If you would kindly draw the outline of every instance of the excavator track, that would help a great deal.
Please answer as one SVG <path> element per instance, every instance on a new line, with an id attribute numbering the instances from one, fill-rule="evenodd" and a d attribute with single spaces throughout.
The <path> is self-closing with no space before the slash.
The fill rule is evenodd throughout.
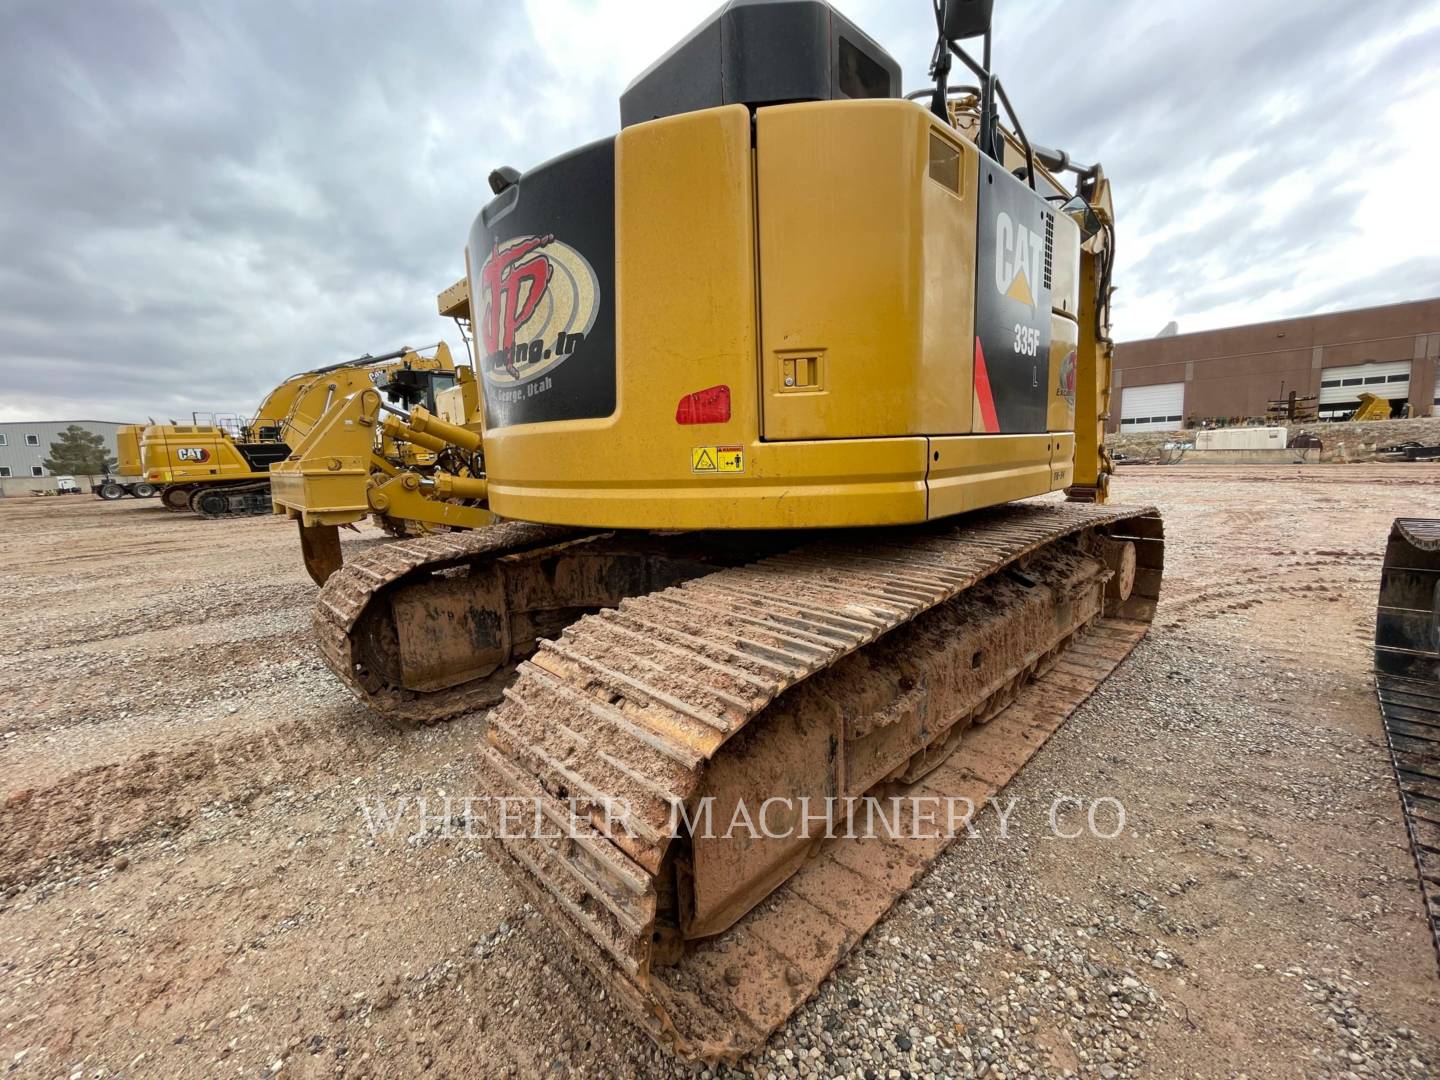
<path id="1" fill-rule="evenodd" d="M 858 795 L 977 805 L 998 791 L 1142 638 L 1154 614 L 1163 566 L 1163 525 L 1155 510 L 1054 503 L 1011 505 L 928 526 L 838 533 L 741 565 L 714 571 L 579 619 L 517 668 L 479 754 L 485 845 L 524 894 L 654 1039 L 689 1059 L 734 1061 L 762 1045 L 950 843 L 954 827 L 892 834 L 854 827 Z M 795 799 L 778 809 L 791 828 L 738 842 L 716 836 L 741 808 L 796 794 L 836 808 L 819 838 L 795 827 Z M 714 829 L 697 826 L 706 806 Z"/>
<path id="2" fill-rule="evenodd" d="M 375 513 L 371 515 L 372 523 L 388 536 L 398 539 L 407 539 L 425 535 L 432 535 L 451 531 L 448 527 L 442 526 L 423 527 L 418 523 L 392 517 L 383 513 Z"/>
<path id="3" fill-rule="evenodd" d="M 519 661 L 530 655 L 541 637 L 552 636 L 586 613 L 615 605 L 626 597 L 659 589 L 724 565 L 746 561 L 777 547 L 776 536 L 740 534 L 712 546 L 701 533 L 665 538 L 506 521 L 480 530 L 440 533 L 382 544 L 360 553 L 329 577 L 319 594 L 313 616 L 314 635 L 325 663 L 368 706 L 396 722 L 429 724 L 498 702 Z"/>
<path id="4" fill-rule="evenodd" d="M 269 480 L 219 485 L 207 485 L 196 488 L 189 496 L 188 503 L 190 510 L 203 517 L 212 519 L 264 515 L 272 513 L 272 506 Z"/>
<path id="5" fill-rule="evenodd" d="M 314 636 L 324 663 L 369 707 L 391 719 L 403 722 L 432 723 L 499 700 L 499 690 L 489 685 L 471 685 L 429 694 L 405 688 L 381 675 L 367 656 L 368 639 L 362 638 L 361 625 L 366 616 L 384 607 L 388 591 L 418 576 L 444 572 L 565 541 L 582 534 L 579 530 L 520 523 L 506 523 L 482 530 L 432 535 L 382 544 L 360 553 L 335 572 L 320 590 L 313 616 Z"/>
<path id="6" fill-rule="evenodd" d="M 1375 634 L 1375 675 L 1377 694 L 1394 773 L 1432 937 L 1440 961 L 1440 519 L 1398 519 L 1393 523 L 1383 564 Z"/>
<path id="7" fill-rule="evenodd" d="M 160 496 L 162 505 L 171 512 L 186 512 L 189 508 L 189 500 L 194 490 L 187 486 L 172 485 L 161 488 Z"/>

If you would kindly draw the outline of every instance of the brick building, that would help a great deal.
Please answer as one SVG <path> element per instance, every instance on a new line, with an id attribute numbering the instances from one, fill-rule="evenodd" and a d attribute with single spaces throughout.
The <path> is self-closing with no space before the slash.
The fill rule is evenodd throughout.
<path id="1" fill-rule="evenodd" d="M 1212 420 L 1265 416 L 1268 401 L 1284 398 L 1291 391 L 1318 398 L 1320 419 L 1345 420 L 1358 405 L 1358 395 L 1366 390 L 1390 401 L 1393 416 L 1404 416 L 1407 404 L 1413 416 L 1440 415 L 1440 298 L 1423 300 L 1117 344 L 1109 431 L 1174 430 Z"/>

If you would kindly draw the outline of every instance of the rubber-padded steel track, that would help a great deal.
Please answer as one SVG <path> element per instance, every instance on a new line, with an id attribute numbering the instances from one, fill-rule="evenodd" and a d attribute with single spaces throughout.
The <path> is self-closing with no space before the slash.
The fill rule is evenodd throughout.
<path id="1" fill-rule="evenodd" d="M 1022 659 L 1019 673 L 963 717 L 934 718 L 938 747 L 949 724 L 973 720 L 952 755 L 908 790 L 981 801 L 1001 788 L 1143 636 L 1154 613 L 1163 566 L 1163 528 L 1155 510 L 1071 504 L 1016 504 L 930 526 L 843 534 L 641 597 L 579 620 L 520 667 L 503 705 L 493 712 L 480 758 L 481 795 L 529 797 L 556 826 L 568 822 L 573 799 L 591 808 L 619 799 L 628 807 L 620 829 L 586 828 L 563 840 L 520 836 L 486 843 L 524 893 L 656 1039 L 690 1058 L 733 1060 L 758 1047 L 823 980 L 825 976 L 948 844 L 948 839 L 832 839 L 729 931 L 688 945 L 679 959 L 657 955 L 656 917 L 666 884 L 656 879 L 669 842 L 672 807 L 691 798 L 716 752 L 788 690 L 850 656 L 876 647 L 901 628 L 1012 566 L 1022 582 L 1026 561 L 1085 533 L 1131 540 L 1137 553 L 1133 593 L 1079 632 Z"/>
<path id="2" fill-rule="evenodd" d="M 1397 519 L 1393 524 L 1383 565 L 1375 635 L 1375 665 L 1377 694 L 1408 833 L 1434 943 L 1440 961 L 1440 519 Z"/>

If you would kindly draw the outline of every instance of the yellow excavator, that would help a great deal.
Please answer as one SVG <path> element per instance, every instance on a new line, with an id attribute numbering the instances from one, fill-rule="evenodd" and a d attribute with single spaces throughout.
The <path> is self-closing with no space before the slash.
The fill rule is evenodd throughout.
<path id="1" fill-rule="evenodd" d="M 1110 186 L 1102 170 L 1030 142 L 990 64 L 989 0 L 939 0 L 932 87 L 905 97 L 899 65 L 861 29 L 821 0 L 728 3 L 635 80 L 620 98 L 620 131 L 523 171 L 499 167 L 467 241 L 463 307 L 478 343 L 475 402 L 452 390 L 447 419 L 419 407 L 390 420 L 466 452 L 476 471 L 412 476 L 417 499 L 461 495 L 501 519 L 495 526 L 382 544 L 329 571 L 313 617 L 321 655 L 363 702 L 396 719 L 426 723 L 493 705 L 477 761 L 486 847 L 564 943 L 658 1041 L 690 1059 L 735 1059 L 760 1046 L 947 846 L 954 827 L 920 834 L 847 830 L 853 808 L 894 798 L 977 805 L 1001 788 L 1147 632 L 1161 587 L 1164 529 L 1155 509 L 1105 505 L 1112 465 L 1101 448 L 1112 372 L 1109 309 L 1115 242 Z M 324 475 L 352 464 L 315 446 L 287 483 L 286 511 L 326 531 Z M 356 399 L 354 421 L 377 423 L 381 403 Z M 764 830 L 726 830 L 744 809 Z M 957 62 L 970 85 L 949 85 Z"/>
<path id="2" fill-rule="evenodd" d="M 447 346 L 441 341 L 428 356 L 407 347 L 379 356 L 370 355 L 292 375 L 268 393 L 254 416 L 232 429 L 213 423 L 150 425 L 141 434 L 141 452 L 146 481 L 160 487 L 162 503 L 170 510 L 187 510 L 211 518 L 270 513 L 270 466 L 290 454 L 290 445 L 306 435 L 334 404 L 365 386 L 405 404 L 434 402 L 434 395 L 455 383 L 454 365 Z"/>

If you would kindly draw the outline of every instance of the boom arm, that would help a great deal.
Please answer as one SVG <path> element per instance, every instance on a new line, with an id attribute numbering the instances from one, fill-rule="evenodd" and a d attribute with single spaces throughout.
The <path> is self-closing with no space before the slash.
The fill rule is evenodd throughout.
<path id="1" fill-rule="evenodd" d="M 275 387 L 265 396 L 249 425 L 251 440 L 259 438 L 259 428 L 275 427 L 278 442 L 295 440 L 307 433 L 333 402 L 369 384 L 373 373 L 386 373 L 404 367 L 420 370 L 454 370 L 448 346 L 440 342 L 433 357 L 427 357 L 408 347 L 377 356 L 366 355 L 355 359 L 294 374 Z"/>

